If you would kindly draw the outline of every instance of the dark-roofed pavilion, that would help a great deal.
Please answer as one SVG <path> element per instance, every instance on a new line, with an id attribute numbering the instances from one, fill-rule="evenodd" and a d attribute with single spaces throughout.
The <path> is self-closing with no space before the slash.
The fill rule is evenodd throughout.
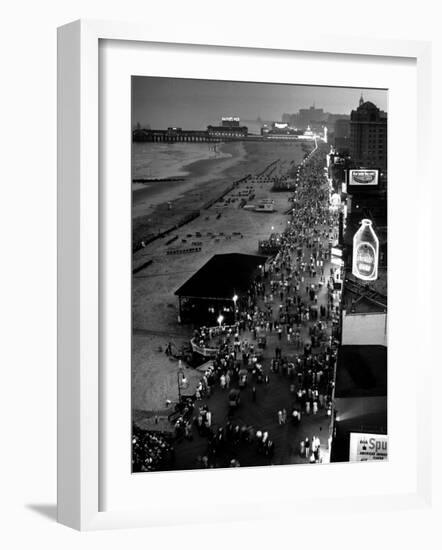
<path id="1" fill-rule="evenodd" d="M 192 322 L 196 324 L 208 326 L 217 326 L 220 314 L 223 318 L 222 323 L 229 325 L 235 323 L 235 302 L 237 310 L 247 304 L 250 289 L 253 282 L 259 274 L 267 259 L 265 256 L 230 253 L 230 254 L 216 254 L 179 288 L 174 292 L 179 298 L 179 308 L 181 322 Z"/>

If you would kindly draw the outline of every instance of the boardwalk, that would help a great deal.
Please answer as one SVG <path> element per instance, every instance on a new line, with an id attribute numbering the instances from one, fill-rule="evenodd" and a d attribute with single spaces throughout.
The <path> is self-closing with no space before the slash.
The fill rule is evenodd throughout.
<path id="1" fill-rule="evenodd" d="M 271 372 L 270 363 L 277 347 L 281 348 L 282 354 L 291 359 L 302 353 L 302 349 L 297 347 L 293 340 L 288 343 L 286 333 L 281 335 L 281 341 L 275 331 L 270 332 L 265 330 L 258 332 L 257 337 L 265 334 L 267 341 L 263 362 L 264 372 L 269 376 L 270 384 L 256 384 L 252 375 L 248 374 L 248 386 L 241 391 L 241 404 L 231 419 L 232 423 L 240 425 L 251 425 L 268 431 L 275 444 L 275 453 L 272 460 L 257 453 L 256 445 L 243 444 L 224 453 L 217 460 L 217 466 L 228 466 L 230 457 L 235 456 L 242 466 L 303 463 L 309 462 L 306 458 L 299 455 L 299 442 L 307 437 L 311 439 L 314 434 L 320 438 L 323 462 L 328 462 L 328 443 L 330 419 L 325 408 L 320 408 L 317 414 L 303 415 L 300 424 L 295 425 L 290 421 L 283 425 L 278 425 L 278 410 L 285 408 L 289 413 L 296 398 L 290 390 L 291 382 L 285 374 Z M 199 437 L 197 430 L 193 428 L 193 441 L 183 440 L 176 445 L 176 469 L 188 469 L 196 467 L 196 458 L 207 453 L 208 445 L 207 437 Z M 207 404 L 212 414 L 214 430 L 228 421 L 228 390 L 222 390 L 218 387 L 210 398 L 197 401 L 197 407 Z M 311 340 L 309 330 L 313 324 L 312 320 L 301 325 L 301 339 L 303 343 Z M 318 308 L 322 305 L 326 307 L 328 303 L 328 291 L 325 284 L 318 294 Z M 257 341 L 249 331 L 245 331 L 240 337 L 256 345 Z M 272 307 L 275 318 L 282 302 L 276 296 Z M 308 277 L 305 282 L 309 285 L 319 283 L 320 274 L 314 277 Z M 257 392 L 256 401 L 252 400 L 251 387 L 255 385 Z M 330 321 L 326 330 L 328 337 L 332 332 L 332 324 Z M 331 265 L 326 261 L 323 272 L 328 273 Z M 300 387 L 295 377 L 295 391 Z M 305 248 L 304 253 L 310 252 Z M 263 306 L 262 302 L 258 305 Z"/>

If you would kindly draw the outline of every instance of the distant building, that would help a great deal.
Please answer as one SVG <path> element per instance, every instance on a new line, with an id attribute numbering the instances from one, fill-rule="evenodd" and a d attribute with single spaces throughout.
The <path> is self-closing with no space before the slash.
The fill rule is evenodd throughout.
<path id="1" fill-rule="evenodd" d="M 320 123 L 318 124 L 326 123 L 328 117 L 322 108 L 317 108 L 314 106 L 312 106 L 307 109 L 299 109 L 298 118 L 298 125 L 302 127 L 310 126 Z"/>
<path id="2" fill-rule="evenodd" d="M 307 126 L 306 130 L 303 132 L 302 137 L 304 139 L 311 140 L 315 140 L 317 136 L 310 126 Z"/>
<path id="3" fill-rule="evenodd" d="M 333 134 L 336 121 L 339 120 L 349 119 L 351 117 L 346 114 L 335 114 L 326 112 L 321 108 L 317 108 L 313 105 L 307 109 L 301 109 L 296 113 L 291 114 L 289 113 L 283 113 L 282 117 L 282 121 L 288 123 L 289 126 L 299 128 L 303 130 L 309 127 L 314 131 L 318 133 L 322 132 L 325 125 L 327 126 L 329 133 Z"/>
<path id="4" fill-rule="evenodd" d="M 337 151 L 342 154 L 349 151 L 350 147 L 350 119 L 337 119 L 334 124 L 334 144 Z"/>
<path id="5" fill-rule="evenodd" d="M 369 101 L 365 102 L 362 96 L 361 96 L 358 108 L 351 113 L 350 126 L 350 154 L 352 162 L 355 167 L 371 168 L 386 172 L 387 168 L 387 114 L 381 110 Z"/>
<path id="6" fill-rule="evenodd" d="M 346 120 L 350 120 L 350 115 L 348 114 L 339 114 L 325 113 L 327 116 L 327 126 L 330 128 L 334 128 L 337 121 Z"/>
<path id="7" fill-rule="evenodd" d="M 279 139 L 277 138 L 289 139 L 291 136 L 294 140 L 303 132 L 289 126 L 288 122 L 273 122 L 270 127 L 265 123 L 261 129 L 261 135 L 269 139 Z"/>
<path id="8" fill-rule="evenodd" d="M 215 126 L 209 125 L 207 128 L 208 137 L 211 139 L 234 139 L 243 138 L 247 137 L 248 133 L 248 128 L 245 126 L 240 126 L 240 118 L 235 116 L 229 116 L 227 117 L 222 117 L 220 126 Z"/>

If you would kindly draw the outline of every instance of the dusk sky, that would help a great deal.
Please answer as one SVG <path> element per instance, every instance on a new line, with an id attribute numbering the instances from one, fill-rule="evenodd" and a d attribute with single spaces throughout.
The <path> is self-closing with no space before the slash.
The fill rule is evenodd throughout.
<path id="1" fill-rule="evenodd" d="M 208 124 L 218 124 L 222 116 L 239 116 L 243 121 L 256 120 L 259 115 L 263 120 L 274 121 L 281 120 L 282 113 L 295 113 L 301 108 L 307 108 L 313 105 L 335 114 L 348 114 L 357 107 L 361 93 L 366 101 L 371 101 L 381 109 L 387 111 L 388 92 L 384 90 L 272 84 L 215 81 L 152 77 L 132 77 L 132 124 L 139 122 L 142 126 L 148 124 L 153 128 L 162 129 L 171 126 L 178 126 L 184 129 L 205 129 Z"/>

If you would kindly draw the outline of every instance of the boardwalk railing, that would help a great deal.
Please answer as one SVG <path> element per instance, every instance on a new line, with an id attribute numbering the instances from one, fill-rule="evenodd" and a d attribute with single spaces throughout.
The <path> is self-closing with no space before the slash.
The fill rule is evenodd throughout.
<path id="1" fill-rule="evenodd" d="M 191 343 L 192 348 L 193 352 L 195 352 L 205 357 L 211 358 L 216 356 L 218 349 L 216 348 L 212 348 L 200 346 L 196 343 L 194 339 L 191 339 L 190 343 Z"/>

